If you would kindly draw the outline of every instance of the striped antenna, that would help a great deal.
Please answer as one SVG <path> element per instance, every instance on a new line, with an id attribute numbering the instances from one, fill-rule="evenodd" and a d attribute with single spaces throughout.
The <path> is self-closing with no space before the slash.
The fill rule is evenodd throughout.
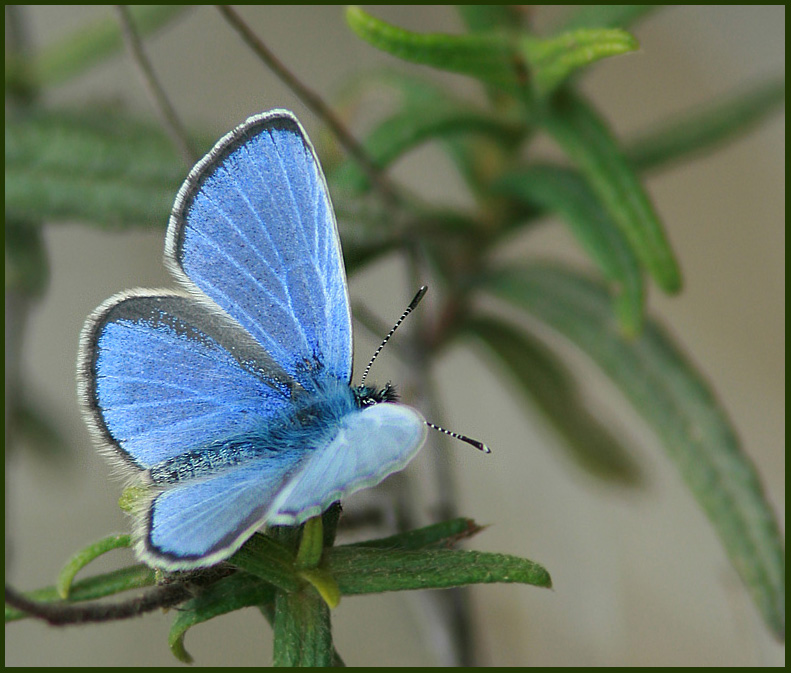
<path id="1" fill-rule="evenodd" d="M 491 449 L 485 444 L 477 440 L 472 439 L 464 435 L 448 430 L 425 420 L 427 426 L 446 435 L 469 444 L 479 450 L 487 454 L 491 453 Z"/>
<path id="2" fill-rule="evenodd" d="M 404 312 L 384 339 L 374 354 L 366 367 L 361 379 L 360 385 L 363 385 L 372 366 L 375 360 L 394 333 L 407 316 L 414 310 L 428 290 L 427 286 L 423 285 L 419 290 Z"/>

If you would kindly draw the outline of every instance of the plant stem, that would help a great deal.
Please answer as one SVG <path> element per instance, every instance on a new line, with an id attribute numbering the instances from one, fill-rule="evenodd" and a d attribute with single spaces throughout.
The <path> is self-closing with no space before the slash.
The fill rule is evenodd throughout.
<path id="1" fill-rule="evenodd" d="M 274 620 L 274 643 L 273 666 L 320 666 L 325 667 L 333 665 L 333 649 L 329 609 L 325 602 L 312 587 L 306 586 L 301 591 L 289 593 L 278 592 L 276 600 Z"/>
<path id="2" fill-rule="evenodd" d="M 399 200 L 393 187 L 383 174 L 381 170 L 368 155 L 361 145 L 339 120 L 332 109 L 317 93 L 306 86 L 288 69 L 250 28 L 237 12 L 229 6 L 218 5 L 217 8 L 230 24 L 261 59 L 302 101 L 305 105 L 331 129 L 345 149 L 359 164 L 372 184 L 379 190 L 386 203 L 394 206 Z"/>
<path id="3" fill-rule="evenodd" d="M 130 55 L 137 69 L 141 79 L 163 121 L 166 130 L 189 167 L 193 166 L 199 158 L 191 144 L 186 130 L 163 88 L 159 82 L 143 49 L 142 43 L 132 20 L 128 7 L 123 5 L 115 5 L 118 14 L 123 38 Z"/>

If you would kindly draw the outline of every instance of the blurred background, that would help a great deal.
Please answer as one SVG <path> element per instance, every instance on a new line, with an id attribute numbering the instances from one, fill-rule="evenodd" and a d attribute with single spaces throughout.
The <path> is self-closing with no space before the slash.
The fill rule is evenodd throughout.
<path id="1" fill-rule="evenodd" d="M 518 585 L 480 585 L 471 591 L 479 661 L 485 665 L 784 665 L 785 648 L 769 635 L 710 526 L 656 441 L 606 380 L 579 355 L 569 353 L 589 394 L 633 448 L 647 480 L 640 490 L 614 489 L 584 474 L 565 458 L 557 437 L 539 414 L 527 414 L 506 381 L 473 351 L 459 345 L 436 364 L 437 384 L 447 426 L 487 442 L 495 453 L 486 457 L 464 445 L 427 446 L 410 469 L 425 490 L 426 453 L 441 450 L 457 481 L 461 513 L 489 526 L 466 547 L 523 556 L 543 564 L 553 576 L 553 591 Z M 784 531 L 785 491 L 785 362 L 784 117 L 782 113 L 719 151 L 650 177 L 648 188 L 682 265 L 686 289 L 674 299 L 652 292 L 649 304 L 718 393 L 759 472 Z M 6 477 L 6 579 L 21 590 L 49 585 L 72 552 L 109 533 L 128 531 L 128 523 L 116 503 L 122 487 L 93 447 L 76 403 L 75 370 L 78 336 L 85 317 L 110 294 L 132 287 L 173 287 L 162 265 L 164 226 L 128 233 L 103 233 L 74 223 L 45 229 L 52 273 L 49 291 L 31 315 L 22 365 L 27 380 L 67 437 L 71 450 L 63 460 L 45 461 L 20 451 L 12 454 Z M 583 88 L 622 138 L 674 114 L 785 70 L 785 6 L 686 6 L 657 11 L 633 27 L 642 47 L 639 53 L 602 61 L 583 77 Z M 146 41 L 147 53 L 175 107 L 189 127 L 220 136 L 254 113 L 276 107 L 292 109 L 312 136 L 320 122 L 245 47 L 215 9 L 201 6 Z M 302 81 L 328 99 L 360 64 L 406 68 L 436 77 L 438 73 L 399 62 L 358 40 L 345 25 L 342 6 L 265 6 L 239 9 L 256 33 Z M 28 620 L 6 627 L 6 665 L 179 665 L 166 646 L 171 616 L 157 612 L 133 621 L 58 630 Z M 433 665 L 439 663 L 426 636 L 432 625 L 423 600 L 403 593 L 344 599 L 333 615 L 336 647 L 349 665 Z M 198 665 L 270 665 L 272 632 L 257 610 L 247 609 L 198 626 L 186 636 L 186 645 Z M 127 55 L 119 55 L 73 82 L 47 92 L 46 103 L 57 106 L 117 100 L 146 116 L 155 116 Z M 350 279 L 351 297 L 391 324 L 415 292 L 402 261 L 389 257 Z M 395 166 L 393 178 L 434 200 L 464 207 L 469 198 L 449 162 L 437 151 L 429 147 L 413 152 Z M 99 6 L 26 6 L 33 46 L 45 45 L 113 10 Z M 386 6 L 366 8 L 384 20 L 418 31 L 462 32 L 462 23 L 451 7 Z M 508 255 L 551 256 L 586 263 L 562 225 L 533 228 Z M 355 361 L 359 372 L 378 340 L 357 329 Z M 379 381 L 399 380 L 398 359 L 383 354 L 374 373 Z M 482 101 L 479 89 L 463 77 L 440 78 L 463 95 Z M 568 8 L 535 8 L 538 30 Z M 95 567 L 101 571 L 125 562 L 118 551 Z"/>

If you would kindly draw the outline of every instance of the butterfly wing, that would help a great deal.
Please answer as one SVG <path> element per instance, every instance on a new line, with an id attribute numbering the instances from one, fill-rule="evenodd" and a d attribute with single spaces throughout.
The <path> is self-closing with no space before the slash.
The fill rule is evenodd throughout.
<path id="1" fill-rule="evenodd" d="M 212 313 L 189 296 L 138 291 L 113 297 L 98 308 L 86 323 L 82 333 L 79 361 L 80 396 L 87 421 L 109 454 L 140 470 L 208 444 L 255 430 L 289 405 L 289 377 L 252 338 L 219 312 Z"/>
<path id="2" fill-rule="evenodd" d="M 178 194 L 168 229 L 165 258 L 170 269 L 189 290 L 203 292 L 248 331 L 286 372 L 308 390 L 313 389 L 316 374 L 329 375 L 348 383 L 351 379 L 352 359 L 351 315 L 339 237 L 325 181 L 313 149 L 297 119 L 288 111 L 275 110 L 252 117 L 217 143 L 210 153 L 195 166 Z"/>
<path id="3" fill-rule="evenodd" d="M 136 551 L 140 557 L 156 567 L 177 570 L 209 566 L 226 558 L 239 548 L 261 524 L 284 482 L 305 457 L 305 452 L 274 454 L 267 463 L 255 462 L 231 469 L 204 481 L 183 483 L 156 494 L 144 504 L 139 522 Z"/>
<path id="4" fill-rule="evenodd" d="M 145 505 L 138 545 L 138 554 L 153 565 L 167 569 L 178 570 L 207 566 L 226 558 L 240 547 L 263 520 L 272 525 L 296 525 L 322 513 L 330 504 L 358 490 L 375 485 L 391 474 L 405 467 L 425 442 L 427 427 L 421 415 L 415 410 L 405 405 L 386 403 L 355 411 L 345 416 L 337 430 L 326 443 L 309 451 L 280 452 L 274 459 L 255 461 L 202 481 L 181 484 L 154 495 Z"/>
<path id="5" fill-rule="evenodd" d="M 336 433 L 326 445 L 316 448 L 305 462 L 278 494 L 267 517 L 269 524 L 295 525 L 320 514 L 332 503 L 362 489 L 376 485 L 391 474 L 404 468 L 420 449 L 426 438 L 427 426 L 421 414 L 414 409 L 405 405 L 392 403 L 381 403 L 350 413 L 343 417 Z"/>
<path id="6" fill-rule="evenodd" d="M 139 556 L 153 566 L 174 570 L 208 566 L 230 555 L 259 527 L 285 481 L 306 459 L 305 451 L 263 451 L 266 458 L 234 467 L 229 451 L 229 438 L 256 436 L 290 405 L 293 381 L 251 337 L 229 318 L 184 295 L 136 291 L 115 296 L 98 308 L 85 324 L 81 340 L 79 369 L 80 395 L 86 417 L 108 456 L 149 487 L 136 504 L 136 549 Z M 158 466 L 193 456 L 201 449 L 208 451 L 216 473 L 168 480 L 152 478 Z"/>

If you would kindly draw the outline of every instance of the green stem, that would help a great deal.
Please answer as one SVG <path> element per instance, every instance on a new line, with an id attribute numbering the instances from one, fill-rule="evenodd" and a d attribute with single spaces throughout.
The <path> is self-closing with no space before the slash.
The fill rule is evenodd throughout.
<path id="1" fill-rule="evenodd" d="M 335 660 L 331 632 L 329 608 L 323 599 L 310 587 L 305 587 L 302 591 L 290 593 L 278 592 L 275 605 L 274 626 L 274 645 L 273 666 L 332 666 Z"/>

